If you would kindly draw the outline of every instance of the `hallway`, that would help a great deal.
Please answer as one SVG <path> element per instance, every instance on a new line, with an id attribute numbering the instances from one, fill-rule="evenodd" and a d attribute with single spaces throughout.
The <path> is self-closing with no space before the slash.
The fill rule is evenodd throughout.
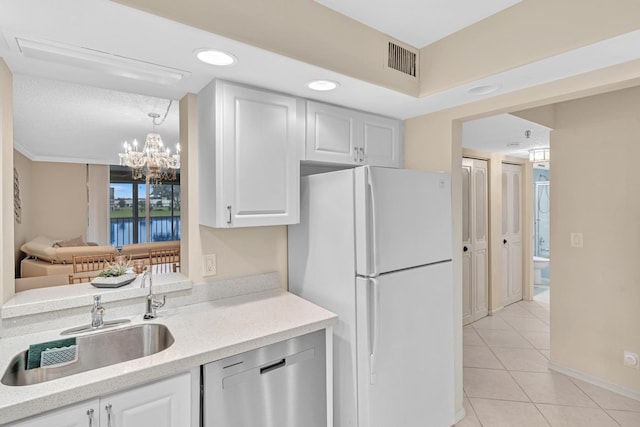
<path id="1" fill-rule="evenodd" d="M 640 427 L 640 402 L 549 370 L 547 366 L 549 355 L 549 306 L 548 293 L 536 296 L 536 301 L 523 301 L 510 305 L 495 315 L 483 318 L 464 328 L 464 348 L 463 352 L 465 409 L 468 415 L 455 426 L 458 427 Z"/>

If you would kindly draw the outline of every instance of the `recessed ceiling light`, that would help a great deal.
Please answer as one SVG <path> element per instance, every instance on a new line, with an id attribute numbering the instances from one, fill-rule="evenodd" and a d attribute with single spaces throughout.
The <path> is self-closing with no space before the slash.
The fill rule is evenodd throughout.
<path id="1" fill-rule="evenodd" d="M 234 64 L 238 60 L 235 56 L 229 53 L 223 51 L 211 49 L 200 49 L 195 52 L 198 59 L 203 62 L 211 65 L 222 66 L 226 66 Z"/>
<path id="2" fill-rule="evenodd" d="M 320 91 L 330 91 L 336 89 L 339 85 L 339 83 L 329 80 L 316 80 L 307 83 L 307 87 L 308 87 L 313 90 Z"/>
<path id="3" fill-rule="evenodd" d="M 511 143 L 507 143 L 507 147 L 509 148 L 513 148 L 518 147 L 520 146 L 520 142 L 509 142 Z"/>
<path id="4" fill-rule="evenodd" d="M 468 91 L 469 94 L 478 96 L 490 94 L 498 90 L 499 86 L 490 84 L 492 85 L 487 85 L 477 86 L 470 89 Z"/>

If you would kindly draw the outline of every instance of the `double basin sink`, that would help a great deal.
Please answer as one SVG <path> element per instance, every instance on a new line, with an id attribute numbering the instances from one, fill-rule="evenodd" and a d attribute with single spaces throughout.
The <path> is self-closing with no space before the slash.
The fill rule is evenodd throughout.
<path id="1" fill-rule="evenodd" d="M 2 384 L 10 386 L 22 386 L 36 384 L 103 367 L 155 354 L 168 348 L 174 343 L 174 338 L 166 326 L 159 324 L 144 324 L 120 329 L 81 336 L 76 337 L 77 359 L 66 364 L 31 369 L 27 369 L 27 351 L 19 353 L 12 359 L 1 380 Z"/>

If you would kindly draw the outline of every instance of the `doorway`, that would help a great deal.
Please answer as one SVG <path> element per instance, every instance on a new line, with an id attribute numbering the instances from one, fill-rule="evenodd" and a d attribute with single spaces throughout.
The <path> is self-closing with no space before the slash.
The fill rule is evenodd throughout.
<path id="1" fill-rule="evenodd" d="M 548 302 L 550 297 L 550 279 L 549 275 L 550 255 L 550 191 L 549 168 L 548 164 L 535 164 L 533 171 L 534 191 L 533 196 L 534 242 L 534 269 L 533 292 L 534 300 Z"/>

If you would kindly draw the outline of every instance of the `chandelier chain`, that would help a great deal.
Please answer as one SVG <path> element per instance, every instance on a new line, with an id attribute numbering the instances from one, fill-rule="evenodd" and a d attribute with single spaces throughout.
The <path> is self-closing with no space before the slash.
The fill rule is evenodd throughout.
<path id="1" fill-rule="evenodd" d="M 158 117 L 152 117 L 154 127 L 155 126 L 159 126 L 163 124 L 167 117 L 169 112 L 172 105 L 173 100 L 169 100 L 169 103 L 166 110 L 164 115 L 161 121 L 158 124 L 156 121 Z"/>

